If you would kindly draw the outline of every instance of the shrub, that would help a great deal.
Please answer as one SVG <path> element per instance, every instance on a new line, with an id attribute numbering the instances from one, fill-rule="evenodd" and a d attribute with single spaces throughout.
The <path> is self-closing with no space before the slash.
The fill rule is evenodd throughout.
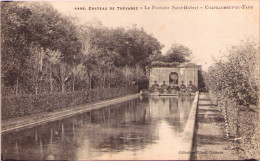
<path id="1" fill-rule="evenodd" d="M 59 93 L 44 95 L 30 95 L 20 96 L 6 97 L 2 97 L 2 119 L 17 117 L 34 114 L 42 112 L 48 112 L 67 107 L 70 107 L 84 104 L 96 101 L 117 97 L 122 96 L 129 94 L 133 94 L 138 92 L 138 87 L 137 86 L 130 88 L 131 87 L 125 88 L 116 88 L 98 89 L 87 91 L 77 92 Z"/>
<path id="2" fill-rule="evenodd" d="M 256 43 L 249 41 L 233 47 L 229 51 L 227 55 L 223 59 L 216 61 L 214 65 L 210 67 L 205 79 L 206 84 L 210 91 L 214 93 L 222 109 L 224 115 L 226 111 L 226 120 L 228 124 L 227 128 L 231 136 L 237 137 L 241 139 L 239 146 L 244 152 L 246 156 L 240 156 L 246 158 L 254 156 L 248 154 L 254 153 L 250 147 L 250 142 L 253 142 L 253 137 L 256 131 L 255 132 L 259 118 L 259 112 L 249 107 L 252 106 L 257 107 L 259 100 L 258 96 L 259 92 L 259 61 L 257 45 Z M 259 146 L 257 150 L 259 151 Z"/>
<path id="3" fill-rule="evenodd" d="M 235 100 L 238 104 L 248 106 L 251 104 L 257 105 L 259 86 L 259 62 L 256 60 L 259 60 L 256 44 L 248 42 L 241 45 L 232 47 L 225 59 L 220 60 L 215 62 L 215 64 L 209 68 L 209 71 L 206 77 L 206 83 L 209 88 L 220 97 L 227 98 Z"/>

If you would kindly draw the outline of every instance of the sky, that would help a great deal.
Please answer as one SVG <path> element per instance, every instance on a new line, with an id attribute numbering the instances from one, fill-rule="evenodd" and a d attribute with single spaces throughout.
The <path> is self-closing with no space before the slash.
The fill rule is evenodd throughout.
<path id="1" fill-rule="evenodd" d="M 105 27 L 131 27 L 134 23 L 138 27 L 142 27 L 147 33 L 152 35 L 159 40 L 160 43 L 164 45 L 162 52 L 165 53 L 170 48 L 171 44 L 177 43 L 189 47 L 193 52 L 192 62 L 202 65 L 202 69 L 206 70 L 213 62 L 213 57 L 217 59 L 229 48 L 233 45 L 238 45 L 242 40 L 246 40 L 250 37 L 256 38 L 257 42 L 259 39 L 259 1 L 231 1 L 177 1 L 153 1 L 148 2 L 143 1 L 135 2 L 137 1 L 106 2 L 102 1 L 96 2 L 51 2 L 54 7 L 60 12 L 66 15 L 77 17 L 77 23 L 83 23 L 91 21 L 95 19 L 100 20 Z M 210 9 L 205 9 L 206 6 L 240 6 L 244 5 L 249 6 L 253 6 L 253 9 L 232 9 L 228 10 Z M 109 10 L 109 7 L 144 7 L 144 5 L 151 8 L 148 10 Z M 177 7 L 182 7 L 185 6 L 202 7 L 201 9 L 181 9 L 172 9 L 172 6 Z M 108 10 L 89 10 L 88 7 L 108 7 Z M 151 9 L 152 6 L 168 7 L 171 9 Z M 87 10 L 75 10 L 74 7 L 85 7 Z"/>

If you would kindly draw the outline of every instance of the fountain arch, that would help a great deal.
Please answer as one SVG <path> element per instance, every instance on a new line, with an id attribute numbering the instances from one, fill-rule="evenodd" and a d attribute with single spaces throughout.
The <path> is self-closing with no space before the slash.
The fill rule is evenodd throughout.
<path id="1" fill-rule="evenodd" d="M 177 72 L 171 72 L 169 75 L 169 83 L 170 85 L 175 84 L 173 85 L 178 85 L 178 82 L 179 76 Z"/>

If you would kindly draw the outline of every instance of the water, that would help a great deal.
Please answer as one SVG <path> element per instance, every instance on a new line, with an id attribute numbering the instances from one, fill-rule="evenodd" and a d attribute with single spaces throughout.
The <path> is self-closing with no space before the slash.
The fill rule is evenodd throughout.
<path id="1" fill-rule="evenodd" d="M 133 160 L 140 159 L 175 159 L 181 149 L 181 139 L 190 111 L 194 97 L 190 96 L 174 97 L 164 97 L 155 96 L 151 97 L 146 97 L 138 98 L 111 106 L 77 115 L 71 117 L 18 131 L 9 132 L 2 135 L 2 152 L 4 159 L 43 160 L 64 159 L 68 160 L 111 159 L 129 159 Z"/>

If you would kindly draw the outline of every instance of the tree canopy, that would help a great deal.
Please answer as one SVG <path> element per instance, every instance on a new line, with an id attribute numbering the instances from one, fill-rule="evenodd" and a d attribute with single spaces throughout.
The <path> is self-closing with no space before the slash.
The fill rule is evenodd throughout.
<path id="1" fill-rule="evenodd" d="M 172 44 L 171 48 L 167 51 L 165 55 L 159 54 L 158 54 L 154 57 L 154 61 L 160 61 L 170 63 L 174 63 L 178 62 L 179 63 L 188 62 L 190 61 L 190 57 L 192 53 L 192 51 L 187 47 L 183 45 L 179 44 Z"/>
<path id="2" fill-rule="evenodd" d="M 206 81 L 207 85 L 214 93 L 218 94 L 220 98 L 225 97 L 236 101 L 241 105 L 245 105 L 247 106 L 251 104 L 257 104 L 259 88 L 259 58 L 257 54 L 257 48 L 256 43 L 252 41 L 247 41 L 249 42 L 244 42 L 239 45 L 233 47 L 229 50 L 227 56 L 226 54 L 226 59 L 221 59 L 216 61 L 214 65 L 210 67 L 208 72 L 206 76 Z"/>
<path id="3" fill-rule="evenodd" d="M 131 84 L 132 81 L 140 81 L 144 74 L 144 67 L 150 63 L 153 56 L 159 53 L 162 47 L 158 40 L 151 35 L 146 33 L 143 29 L 135 26 L 127 29 L 123 28 L 108 28 L 103 26 L 102 23 L 97 22 L 93 25 L 89 23 L 82 25 L 76 25 L 72 18 L 63 15 L 54 9 L 52 5 L 46 2 L 5 2 L 1 4 L 1 16 L 2 26 L 1 30 L 2 73 L 2 86 L 6 88 L 10 88 L 14 90 L 16 94 L 28 93 L 37 93 L 35 94 L 46 93 L 72 91 L 80 89 L 88 89 L 104 87 L 125 86 Z"/>

